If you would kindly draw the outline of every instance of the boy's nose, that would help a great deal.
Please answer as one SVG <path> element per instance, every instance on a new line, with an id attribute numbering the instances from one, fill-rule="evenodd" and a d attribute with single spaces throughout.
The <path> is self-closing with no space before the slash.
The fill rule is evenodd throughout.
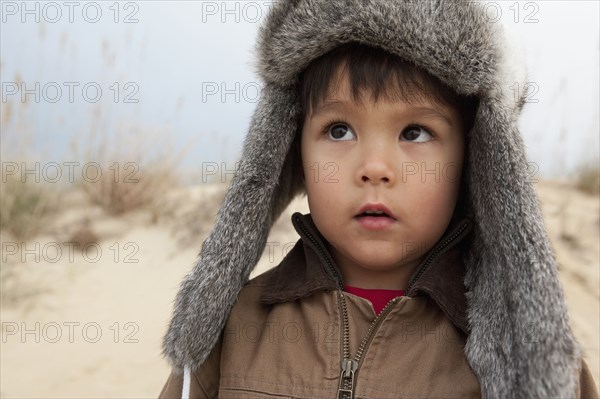
<path id="1" fill-rule="evenodd" d="M 378 179 L 377 178 L 373 179 L 366 175 L 365 174 L 362 178 L 363 181 L 366 182 L 371 180 L 375 180 L 375 181 L 379 180 L 385 182 L 385 183 L 389 182 L 390 179 L 388 177 L 384 176 Z"/>
<path id="2" fill-rule="evenodd" d="M 358 172 L 358 174 L 361 183 L 381 184 L 392 185 L 395 183 L 395 173 L 391 165 L 386 161 L 379 158 L 377 159 L 366 160 Z"/>

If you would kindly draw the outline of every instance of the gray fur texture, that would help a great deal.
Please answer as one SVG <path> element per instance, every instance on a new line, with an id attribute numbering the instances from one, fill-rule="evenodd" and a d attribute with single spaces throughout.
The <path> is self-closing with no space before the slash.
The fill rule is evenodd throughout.
<path id="1" fill-rule="evenodd" d="M 163 351 L 176 372 L 188 365 L 194 370 L 202 364 L 215 344 L 239 292 L 262 254 L 270 228 L 291 200 L 302 191 L 302 185 L 294 170 L 290 147 L 298 128 L 300 109 L 298 85 L 300 72 L 315 58 L 346 42 L 356 41 L 380 47 L 419 65 L 461 94 L 475 94 L 481 99 L 473 129 L 469 133 L 468 163 L 464 175 L 470 188 L 468 198 L 474 226 L 474 243 L 465 254 L 468 318 L 471 328 L 465 349 L 467 360 L 478 377 L 484 398 L 568 398 L 576 388 L 581 347 L 572 334 L 564 295 L 557 271 L 557 264 L 543 221 L 538 200 L 530 179 L 523 141 L 516 124 L 526 97 L 526 73 L 517 53 L 511 52 L 509 37 L 498 21 L 491 20 L 481 3 L 464 0 L 411 1 L 387 0 L 282 0 L 274 5 L 260 29 L 256 48 L 256 70 L 264 81 L 262 94 L 244 142 L 241 163 L 219 211 L 213 229 L 203 245 L 195 266 L 182 283 L 175 302 L 172 320 L 163 342 Z M 515 101 L 514 84 L 519 90 Z"/>

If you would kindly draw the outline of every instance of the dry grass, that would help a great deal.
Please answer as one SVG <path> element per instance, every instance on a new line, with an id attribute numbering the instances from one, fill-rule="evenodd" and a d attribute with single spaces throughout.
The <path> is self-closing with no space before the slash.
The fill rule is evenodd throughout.
<path id="1" fill-rule="evenodd" d="M 87 246 L 95 244 L 99 241 L 99 238 L 93 230 L 92 225 L 90 218 L 86 217 L 82 222 L 80 226 L 69 236 L 68 242 L 74 243 L 76 248 L 81 251 L 85 249 Z"/>
<path id="2" fill-rule="evenodd" d="M 30 308 L 40 294 L 48 292 L 48 288 L 27 277 L 19 256 L 10 256 L 6 253 L 16 249 L 19 254 L 23 246 L 27 246 L 26 242 L 43 232 L 49 223 L 54 212 L 58 207 L 60 196 L 59 191 L 49 184 L 37 183 L 31 180 L 23 180 L 19 177 L 13 176 L 3 176 L 0 192 L 0 227 L 4 258 L 0 270 L 0 306 L 10 306 L 21 305 L 26 309 Z M 30 249 L 35 247 L 29 245 Z"/>
<path id="3" fill-rule="evenodd" d="M 217 212 L 222 204 L 229 184 L 216 182 L 210 184 L 206 184 L 193 188 L 186 189 L 178 196 L 169 200 L 172 205 L 171 211 L 168 215 L 169 222 L 173 233 L 181 247 L 195 246 L 199 247 L 210 231 L 213 226 Z"/>
<path id="4" fill-rule="evenodd" d="M 98 140 L 92 133 L 85 142 L 85 147 L 82 151 L 78 142 L 73 143 L 74 151 L 85 165 L 95 165 L 88 168 L 89 174 L 83 174 L 77 183 L 85 192 L 93 203 L 100 206 L 110 215 L 118 215 L 141 209 L 157 210 L 157 204 L 165 194 L 180 184 L 178 167 L 184 151 L 176 152 L 168 141 L 172 133 L 159 130 L 152 132 L 152 128 L 144 128 L 144 135 L 139 135 L 135 129 L 129 132 L 125 129 L 112 136 L 104 135 Z"/>
<path id="5" fill-rule="evenodd" d="M 102 175 L 98 181 L 83 180 L 79 182 L 93 203 L 99 205 L 110 214 L 117 215 L 146 207 L 153 203 L 157 198 L 176 185 L 176 174 L 173 169 L 166 164 L 160 165 L 145 165 L 140 167 L 138 162 L 128 162 L 129 165 L 134 165 L 136 173 L 129 177 L 117 177 L 108 173 Z M 117 162 L 104 163 L 104 169 L 108 169 L 115 165 L 121 165 Z"/>
<path id="6" fill-rule="evenodd" d="M 600 169 L 598 166 L 598 160 L 594 161 L 589 161 L 584 163 L 580 165 L 576 172 L 575 177 L 576 187 L 580 190 L 589 194 L 596 195 L 600 194 Z"/>
<path id="7" fill-rule="evenodd" d="M 60 196 L 59 191 L 52 187 L 50 183 L 38 183 L 29 179 L 22 179 L 15 175 L 3 176 L 0 193 L 0 230 L 7 232 L 20 241 L 25 241 L 33 237 L 41 231 L 49 216 L 57 207 Z"/>
<path id="8" fill-rule="evenodd" d="M 40 294 L 47 293 L 50 289 L 29 276 L 19 255 L 26 248 L 33 249 L 34 245 L 28 243 L 40 234 L 47 233 L 57 211 L 63 194 L 54 183 L 37 182 L 33 179 L 24 179 L 17 175 L 4 175 L 0 184 L 0 233 L 3 249 L 3 258 L 0 270 L 0 303 L 2 307 L 20 305 L 27 311 L 34 306 Z M 13 250 L 17 251 L 15 256 Z"/>

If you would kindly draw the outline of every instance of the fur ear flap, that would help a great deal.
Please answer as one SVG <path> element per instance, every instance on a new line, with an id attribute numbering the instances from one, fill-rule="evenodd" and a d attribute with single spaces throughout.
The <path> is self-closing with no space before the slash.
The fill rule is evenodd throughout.
<path id="1" fill-rule="evenodd" d="M 283 165 L 278 173 L 279 177 L 275 193 L 275 197 L 272 209 L 272 224 L 274 224 L 282 213 L 293 199 L 299 194 L 305 191 L 304 176 L 301 157 L 301 137 L 302 121 L 300 121 L 301 107 L 299 100 L 295 91 L 291 91 L 289 95 L 295 100 L 290 102 L 289 117 L 296 119 L 294 128 L 288 131 L 283 131 L 279 132 L 282 136 L 286 136 L 285 140 L 289 142 L 287 151 Z M 287 92 L 290 89 L 279 89 Z"/>
<path id="2" fill-rule="evenodd" d="M 433 0 L 425 3 L 429 4 L 428 5 L 429 7 L 429 12 L 434 15 L 438 13 L 443 9 L 443 5 L 440 3 L 442 3 L 447 0 Z"/>
<path id="3" fill-rule="evenodd" d="M 467 176 L 474 224 L 472 247 L 464 254 L 466 271 L 465 284 L 467 288 L 468 316 L 471 332 L 466 343 L 465 352 L 482 385 L 482 391 L 489 397 L 570 397 L 576 388 L 573 376 L 581 355 L 580 347 L 571 330 L 566 302 L 557 270 L 557 264 L 544 225 L 536 193 L 529 178 L 523 141 L 512 114 L 502 107 L 503 102 L 497 98 L 485 98 L 480 102 L 469 150 L 470 161 Z"/>
<path id="4" fill-rule="evenodd" d="M 262 254 L 271 226 L 302 186 L 297 176 L 293 176 L 293 168 L 284 165 L 289 152 L 297 125 L 298 108 L 296 91 L 292 88 L 266 84 L 262 91 L 262 95 L 251 121 L 249 132 L 244 142 L 241 161 L 216 217 L 214 226 L 203 244 L 196 264 L 181 284 L 174 306 L 173 316 L 163 342 L 163 352 L 175 370 L 180 372 L 187 364 L 193 372 L 203 363 L 214 346 L 239 293 Z"/>

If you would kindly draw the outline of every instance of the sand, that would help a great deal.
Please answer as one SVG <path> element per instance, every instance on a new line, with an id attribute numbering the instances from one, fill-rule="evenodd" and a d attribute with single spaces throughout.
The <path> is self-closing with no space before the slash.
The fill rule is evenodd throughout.
<path id="1" fill-rule="evenodd" d="M 200 214 L 197 205 L 212 202 L 210 207 L 203 206 L 202 212 L 214 215 L 218 201 L 218 187 L 200 187 L 174 192 L 161 207 L 158 219 L 155 212 L 141 211 L 118 217 L 107 216 L 101 209 L 85 202 L 79 193 L 73 193 L 65 201 L 65 209 L 41 235 L 26 243 L 18 243 L 6 232 L 2 232 L 3 254 L 3 300 L 1 308 L 2 346 L 0 357 L 0 396 L 6 398 L 32 397 L 47 398 L 119 397 L 126 398 L 157 397 L 169 373 L 168 363 L 160 355 L 161 339 L 166 330 L 179 283 L 191 267 L 210 225 L 200 227 L 194 218 Z M 599 215 L 599 198 L 583 194 L 561 183 L 543 182 L 537 185 L 548 230 L 560 263 L 560 273 L 568 302 L 573 328 L 585 351 L 585 357 L 595 377 L 599 381 L 600 278 Z M 277 265 L 298 237 L 289 219 L 294 211 L 309 212 L 305 199 L 297 199 L 275 224 L 268 241 L 269 245 L 251 276 Z M 65 244 L 76 230 L 89 228 L 99 241 L 83 252 L 74 250 L 71 257 Z M 23 247 L 29 251 L 24 263 L 21 258 Z M 18 246 L 19 253 L 10 256 L 13 244 Z M 86 226 L 82 222 L 87 216 L 92 221 Z M 62 254 L 57 256 L 56 247 L 62 247 Z M 187 231 L 180 226 L 193 226 Z"/>

